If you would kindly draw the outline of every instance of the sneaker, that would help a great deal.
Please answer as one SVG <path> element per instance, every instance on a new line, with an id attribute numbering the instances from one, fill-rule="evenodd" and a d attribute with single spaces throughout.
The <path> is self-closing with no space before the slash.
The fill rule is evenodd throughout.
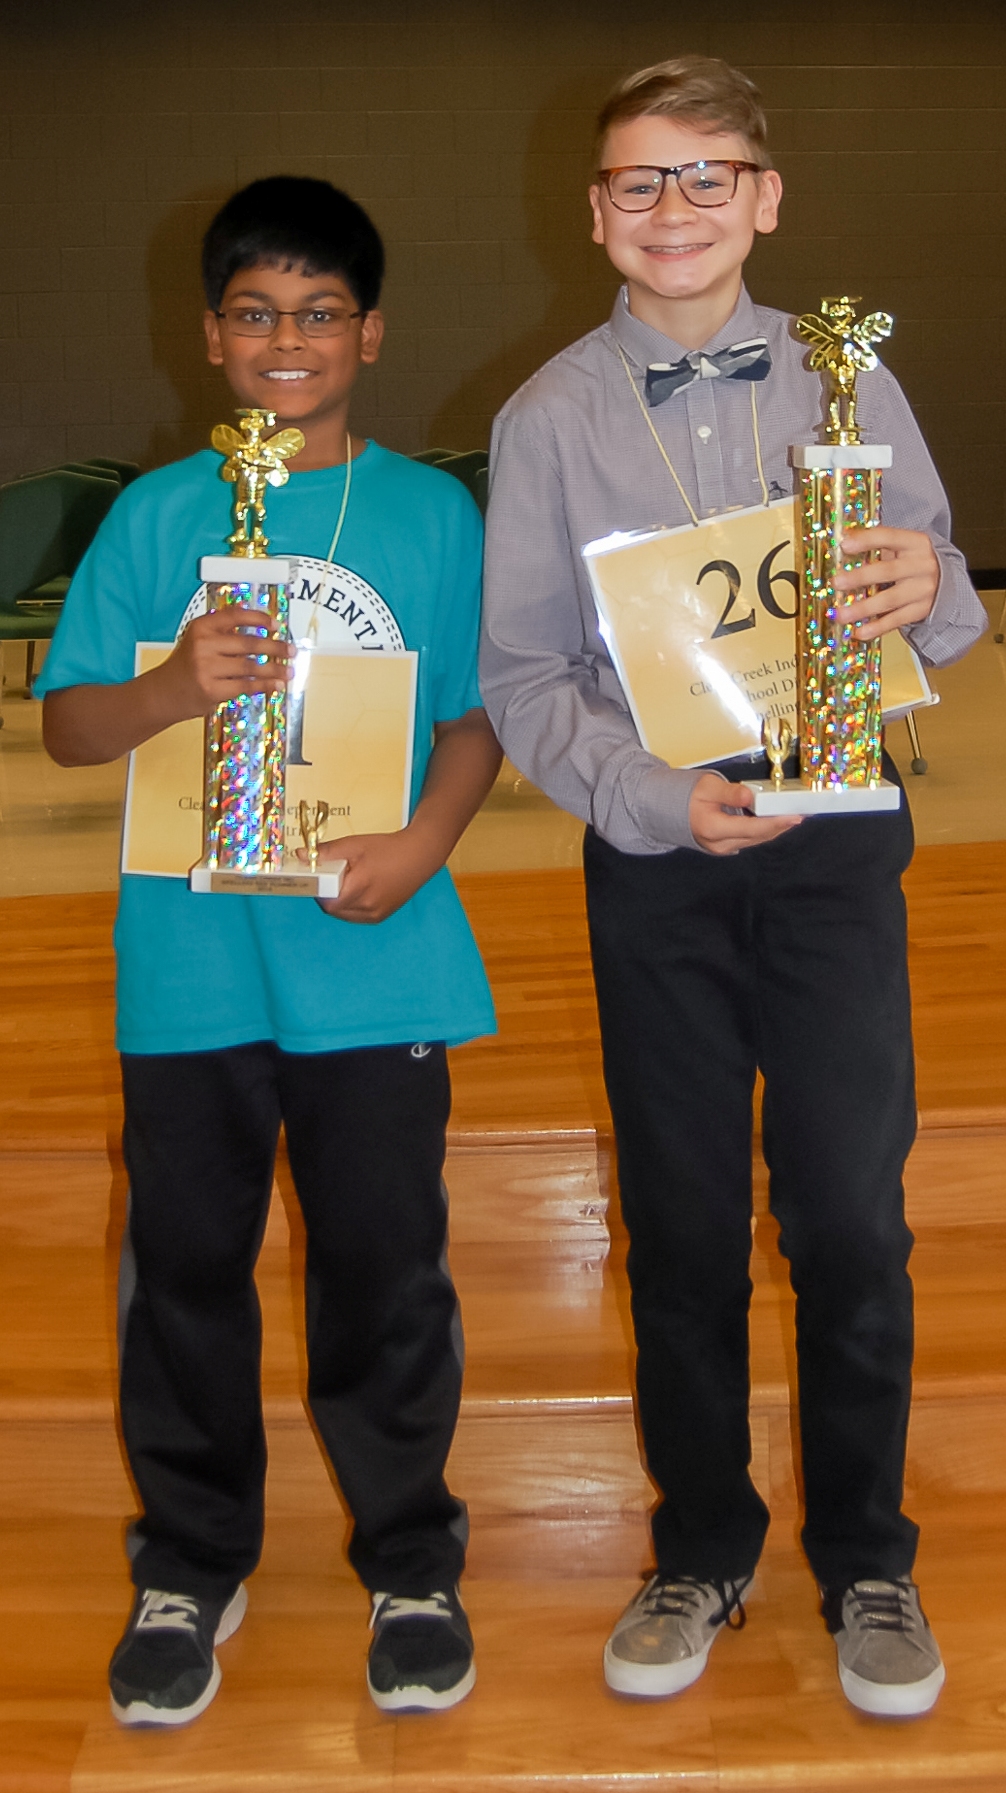
<path id="1" fill-rule="evenodd" d="M 476 1680 L 471 1630 L 455 1588 L 423 1598 L 374 1593 L 370 1625 L 373 1635 L 368 1656 L 367 1685 L 375 1704 L 383 1710 L 399 1712 L 441 1710 L 454 1706 L 467 1696 Z"/>
<path id="2" fill-rule="evenodd" d="M 741 1629 L 746 1621 L 742 1599 L 754 1577 L 721 1583 L 702 1582 L 688 1577 L 664 1578 L 655 1574 L 619 1618 L 604 1650 L 604 1672 L 607 1685 L 616 1692 L 651 1698 L 664 1697 L 682 1690 L 698 1679 L 705 1668 L 711 1646 L 724 1622 L 734 1629 Z"/>
<path id="3" fill-rule="evenodd" d="M 220 1685 L 221 1673 L 213 1647 L 224 1642 L 239 1628 L 247 1607 L 247 1594 L 243 1583 L 228 1601 L 214 1601 L 149 1589 L 137 1589 L 128 1626 L 111 1659 L 109 1674 L 113 1715 L 124 1725 L 182 1725 L 195 1718 L 209 1706 Z"/>
<path id="4" fill-rule="evenodd" d="M 921 1609 L 918 1589 L 908 1576 L 891 1581 L 870 1579 L 858 1581 L 841 1594 L 823 1595 L 822 1610 L 837 1645 L 839 1679 L 846 1697 L 855 1708 L 874 1715 L 910 1717 L 931 1710 L 946 1677 L 937 1643 Z"/>

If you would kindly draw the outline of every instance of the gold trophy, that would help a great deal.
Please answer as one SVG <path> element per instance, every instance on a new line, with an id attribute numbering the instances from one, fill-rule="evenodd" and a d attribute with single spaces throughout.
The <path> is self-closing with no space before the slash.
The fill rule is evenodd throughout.
<path id="1" fill-rule="evenodd" d="M 898 809 L 901 799 L 899 786 L 882 778 L 881 640 L 860 641 L 852 625 L 841 620 L 848 595 L 834 590 L 834 576 L 874 557 L 847 559 L 840 546 L 845 533 L 881 522 L 881 469 L 891 466 L 891 446 L 862 445 L 856 418 L 856 375 L 879 365 L 872 344 L 891 336 L 893 317 L 880 311 L 856 320 L 857 299 L 844 296 L 822 300 L 821 314 L 806 314 L 797 320 L 798 334 L 813 345 L 809 366 L 826 374 L 830 387 L 824 445 L 796 445 L 791 460 L 799 472 L 802 537 L 797 652 L 799 777 L 783 778 L 777 738 L 766 721 L 762 738 L 773 767 L 772 782 L 746 780 L 755 795 L 755 814 L 833 814 Z"/>
<path id="2" fill-rule="evenodd" d="M 274 894 L 337 897 L 345 861 L 319 866 L 317 849 L 328 807 L 319 801 L 310 814 L 310 839 L 304 820 L 307 805 L 301 805 L 301 826 L 310 861 L 307 865 L 285 850 L 288 695 L 286 688 L 271 694 L 246 694 L 220 704 L 206 721 L 203 856 L 189 874 L 190 889 L 202 893 Z M 239 430 L 223 423 L 212 430 L 211 445 L 226 457 L 220 475 L 234 486 L 234 530 L 227 542 L 227 556 L 206 556 L 199 562 L 209 611 L 233 604 L 262 613 L 261 627 L 250 626 L 247 634 L 289 640 L 289 562 L 271 557 L 265 530 L 265 488 L 285 484 L 290 474 L 285 462 L 303 449 L 305 439 L 298 429 L 284 429 L 266 438 L 263 433 L 277 421 L 272 411 L 238 410 Z"/>

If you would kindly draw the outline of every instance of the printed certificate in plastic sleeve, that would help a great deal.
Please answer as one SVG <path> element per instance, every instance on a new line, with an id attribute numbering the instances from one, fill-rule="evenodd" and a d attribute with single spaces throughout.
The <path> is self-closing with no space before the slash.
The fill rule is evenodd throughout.
<path id="1" fill-rule="evenodd" d="M 644 748 L 674 766 L 685 767 L 760 751 L 764 718 L 796 719 L 796 619 L 798 589 L 793 545 L 799 540 L 796 500 L 788 497 L 768 505 L 722 514 L 699 525 L 613 533 L 582 548 L 602 633 Z M 887 721 L 935 700 L 918 657 L 898 632 L 883 637 L 882 704 Z"/>
<path id="2" fill-rule="evenodd" d="M 291 737 L 286 773 L 287 846 L 291 852 L 302 844 L 298 818 L 301 799 L 313 805 L 320 799 L 330 805 L 327 837 L 399 830 L 409 819 L 418 655 L 414 652 L 332 652 L 320 647 L 313 652 L 304 693 L 302 725 Z M 130 754 L 123 832 L 121 871 L 184 878 L 201 855 L 204 772 L 204 722 L 197 718 L 173 725 Z M 172 644 L 139 643 L 136 652 L 136 674 L 151 670 L 172 652 Z"/>

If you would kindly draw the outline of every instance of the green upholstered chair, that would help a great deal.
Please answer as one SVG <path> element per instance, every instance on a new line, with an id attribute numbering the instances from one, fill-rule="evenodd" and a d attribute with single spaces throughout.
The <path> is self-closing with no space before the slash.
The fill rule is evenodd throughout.
<path id="1" fill-rule="evenodd" d="M 130 461 L 104 457 L 94 457 L 83 463 L 85 469 L 110 470 L 117 474 L 122 488 L 128 485 L 139 476 L 140 468 L 137 463 Z"/>
<path id="2" fill-rule="evenodd" d="M 469 489 L 484 515 L 486 507 L 488 487 L 488 453 L 485 449 L 453 453 L 438 460 L 435 464 L 458 479 Z"/>
<path id="3" fill-rule="evenodd" d="M 28 643 L 28 683 L 30 687 L 33 670 L 35 643 L 52 637 L 70 579 L 99 525 L 121 489 L 119 479 L 65 468 L 35 474 L 0 487 L 0 658 L 5 643 L 19 640 Z"/>
<path id="4" fill-rule="evenodd" d="M 85 474 L 90 477 L 98 477 L 112 482 L 121 489 L 121 480 L 117 472 L 111 467 L 104 465 L 98 465 L 92 462 L 74 461 L 60 463 L 57 469 L 45 470 L 71 471 Z"/>

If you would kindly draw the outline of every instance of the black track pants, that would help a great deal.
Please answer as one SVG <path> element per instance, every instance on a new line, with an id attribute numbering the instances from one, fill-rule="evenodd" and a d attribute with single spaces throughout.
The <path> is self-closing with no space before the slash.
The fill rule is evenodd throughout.
<path id="1" fill-rule="evenodd" d="M 278 1132 L 282 1121 L 307 1234 L 307 1326 L 310 1407 L 354 1519 L 350 1559 L 367 1588 L 422 1595 L 456 1581 L 465 1560 L 466 1510 L 446 1489 L 444 1467 L 458 1414 L 462 1367 L 458 1302 L 445 1262 L 447 1216 L 442 1174 L 450 1096 L 445 1048 L 399 1046 L 313 1055 L 288 1054 L 265 1042 L 198 1054 L 124 1056 L 125 1155 L 131 1190 L 129 1284 L 122 1331 L 121 1412 L 127 1451 L 144 1509 L 133 1573 L 137 1585 L 208 1597 L 227 1593 L 256 1566 L 261 1549 L 266 1455 L 260 1392 L 261 1322 L 253 1273 L 266 1219 Z"/>
<path id="2" fill-rule="evenodd" d="M 912 854 L 912 825 L 904 799 L 899 814 L 809 820 L 776 842 L 721 859 L 688 849 L 650 858 L 622 854 L 588 831 L 585 848 L 588 907 L 608 1092 L 615 1125 L 622 1203 L 629 1236 L 639 1412 L 648 1463 L 663 1497 L 653 1520 L 657 1561 L 663 1572 L 729 1579 L 754 1567 L 767 1529 L 767 1512 L 750 1479 L 748 1326 L 751 1192 L 751 1105 L 756 1066 L 765 1074 L 764 1143 L 772 1201 L 796 1294 L 800 1416 L 806 1503 L 805 1548 L 818 1581 L 833 1588 L 865 1576 L 893 1577 L 911 1570 L 918 1530 L 900 1511 L 913 1347 L 912 1288 L 906 1268 L 912 1241 L 904 1217 L 902 1170 L 914 1136 L 915 1106 L 902 873 Z"/>

